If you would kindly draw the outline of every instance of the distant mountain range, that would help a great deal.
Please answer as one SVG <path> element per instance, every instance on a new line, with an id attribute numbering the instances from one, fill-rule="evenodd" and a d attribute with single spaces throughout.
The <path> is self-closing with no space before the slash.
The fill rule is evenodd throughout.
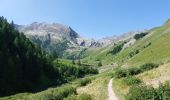
<path id="1" fill-rule="evenodd" d="M 115 35 L 111 37 L 108 37 L 98 40 L 91 39 L 82 37 L 75 31 L 69 26 L 64 25 L 57 23 L 51 23 L 51 24 L 43 22 L 42 23 L 34 22 L 32 24 L 26 25 L 16 25 L 16 27 L 19 31 L 24 33 L 26 36 L 46 50 L 46 51 L 51 52 L 52 50 L 56 50 L 57 52 L 61 54 L 65 51 L 69 49 L 81 48 L 93 48 L 102 47 L 110 44 L 114 42 L 123 40 L 131 37 L 135 34 L 140 33 L 138 32 L 132 32 L 126 33 L 120 36 L 117 36 Z"/>

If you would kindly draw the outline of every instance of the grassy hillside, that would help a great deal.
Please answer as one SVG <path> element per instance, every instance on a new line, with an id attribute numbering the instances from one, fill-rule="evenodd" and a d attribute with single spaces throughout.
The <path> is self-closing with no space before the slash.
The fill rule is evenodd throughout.
<path id="1" fill-rule="evenodd" d="M 170 59 L 170 46 L 167 45 L 170 43 L 170 21 L 167 21 L 163 26 L 151 29 L 148 34 L 144 37 L 138 40 L 132 45 L 116 54 L 108 54 L 108 52 L 112 50 L 116 46 L 111 45 L 107 47 L 95 49 L 96 50 L 92 49 L 87 50 L 90 56 L 87 57 L 82 60 L 87 63 L 92 63 L 96 64 L 99 59 L 100 60 L 101 60 L 103 64 L 104 65 L 117 63 L 117 65 L 132 66 L 141 65 L 148 62 L 154 62 L 158 63 L 163 62 L 169 59 Z M 133 56 L 130 55 L 135 52 L 138 51 L 138 53 L 137 54 L 133 54 Z M 96 63 L 94 63 L 95 61 Z"/>
<path id="2" fill-rule="evenodd" d="M 86 53 L 87 53 L 88 56 L 82 59 L 84 60 L 81 60 L 85 63 L 90 63 L 88 64 L 96 65 L 97 67 L 98 61 L 101 61 L 103 65 L 105 65 L 110 64 L 113 60 L 113 55 L 107 53 L 110 51 L 111 51 L 111 50 L 114 46 L 114 44 L 112 44 L 110 45 L 105 47 L 97 48 L 91 48 L 87 49 Z"/>
<path id="3" fill-rule="evenodd" d="M 170 62 L 163 64 L 157 68 L 143 73 L 136 76 L 139 78 L 147 85 L 151 85 L 156 88 L 157 87 L 158 87 L 160 83 L 163 83 L 170 80 L 170 75 L 169 77 L 170 73 L 170 69 L 169 65 L 170 67 Z"/>
<path id="4" fill-rule="evenodd" d="M 69 60 L 58 60 L 55 54 L 48 54 L 41 49 L 40 46 L 36 45 L 29 40 L 23 33 L 21 33 L 15 29 L 13 21 L 12 23 L 8 23 L 6 19 L 4 17 L 0 17 L 0 97 L 5 96 L 14 95 L 12 94 L 27 92 L 33 93 L 41 91 L 53 86 L 58 86 L 71 81 L 78 78 L 82 78 L 90 74 L 97 74 L 98 70 L 93 67 L 90 67 L 73 64 L 70 63 Z M 65 95 L 65 91 L 60 91 L 64 92 Z"/>
<path id="5" fill-rule="evenodd" d="M 155 68 L 139 72 L 138 75 L 135 74 L 131 76 L 126 75 L 128 76 L 121 78 L 116 78 L 114 73 L 113 76 L 114 77 L 113 84 L 113 88 L 120 100 L 126 100 L 128 95 L 128 98 L 133 98 L 131 97 L 139 96 L 145 100 L 147 96 L 152 96 L 150 97 L 155 96 L 153 100 L 157 100 L 156 97 L 163 98 L 165 97 L 160 95 L 167 95 L 168 97 L 169 85 L 160 85 L 160 83 L 165 83 L 165 82 L 170 80 L 169 75 L 170 75 L 169 71 L 170 67 L 169 68 L 170 54 L 170 45 L 169 47 L 170 39 L 170 21 L 168 20 L 163 26 L 151 29 L 147 35 L 140 39 L 135 42 L 134 44 L 127 48 L 114 55 L 110 54 L 106 54 L 115 47 L 113 46 L 109 46 L 106 48 L 99 48 L 95 51 L 93 48 L 92 52 L 89 52 L 91 55 L 83 59 L 84 62 L 91 63 L 96 62 L 96 64 L 98 60 L 102 61 L 104 66 L 99 69 L 102 70 L 109 70 L 118 71 L 114 69 L 113 68 L 113 67 L 115 63 L 119 66 L 124 67 L 126 72 L 130 68 L 140 68 L 139 66 L 143 65 L 147 63 L 153 63 L 160 64 L 158 68 L 157 67 Z M 93 94 L 95 95 L 92 90 L 95 85 L 93 87 L 93 83 L 86 87 L 82 88 L 80 93 L 83 92 Z M 142 94 L 141 91 L 146 91 L 146 94 Z M 134 69 L 132 70 L 136 71 L 138 70 Z M 156 89 L 152 89 L 152 85 L 154 88 Z M 96 85 L 98 84 L 96 81 Z"/>

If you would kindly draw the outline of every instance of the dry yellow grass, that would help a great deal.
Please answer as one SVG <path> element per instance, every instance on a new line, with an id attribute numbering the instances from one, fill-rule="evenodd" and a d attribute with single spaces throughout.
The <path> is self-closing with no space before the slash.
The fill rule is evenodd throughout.
<path id="1" fill-rule="evenodd" d="M 125 95 L 128 93 L 129 89 L 129 85 L 128 87 L 125 83 L 124 85 L 123 79 L 113 79 L 113 85 L 112 86 L 114 91 L 117 96 L 118 96 L 119 100 L 125 100 Z"/>
<path id="2" fill-rule="evenodd" d="M 78 88 L 77 90 L 78 94 L 84 94 L 82 93 L 90 94 L 91 95 L 93 100 L 107 100 L 108 96 L 107 86 L 110 78 L 109 76 L 101 76 L 103 77 L 96 78 L 96 79 L 92 81 L 93 82 L 87 85 L 88 86 Z"/>
<path id="3" fill-rule="evenodd" d="M 166 81 L 170 81 L 170 63 L 165 63 L 167 64 L 164 64 L 155 69 L 148 71 L 138 75 L 137 77 L 141 79 L 142 81 L 143 79 L 143 82 L 147 85 L 152 85 L 154 87 L 158 87 L 160 83 L 164 83 Z"/>

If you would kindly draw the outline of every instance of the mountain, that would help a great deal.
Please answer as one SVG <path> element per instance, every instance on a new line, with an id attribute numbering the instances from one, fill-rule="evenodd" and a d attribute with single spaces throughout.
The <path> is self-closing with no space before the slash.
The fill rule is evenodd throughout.
<path id="1" fill-rule="evenodd" d="M 33 23 L 29 25 L 15 25 L 17 29 L 21 32 L 22 32 L 35 43 L 39 44 L 44 49 L 49 52 L 51 52 L 55 50 L 59 54 L 63 54 L 64 52 L 65 51 L 69 49 L 74 50 L 74 48 L 89 47 L 96 47 L 101 46 L 101 44 L 92 39 L 85 38 L 81 37 L 78 33 L 74 31 L 71 27 L 67 26 L 57 23 L 53 23 L 51 24 L 43 22 L 44 23 L 33 22 L 35 23 Z"/>
<path id="2" fill-rule="evenodd" d="M 105 47 L 97 49 L 90 49 L 85 52 L 90 56 L 85 57 L 83 60 L 84 62 L 93 64 L 97 65 L 97 60 L 98 60 L 102 61 L 103 65 L 108 65 L 116 64 L 120 64 L 126 66 L 140 65 L 149 62 L 160 62 L 164 60 L 162 59 L 169 59 L 170 54 L 168 52 L 170 49 L 167 43 L 169 43 L 169 38 L 170 22 L 169 19 L 166 23 L 159 27 L 154 28 L 149 30 L 145 30 L 140 32 L 133 32 L 127 33 L 121 36 L 116 38 L 117 42 L 113 42 L 109 45 Z M 142 33 L 147 33 L 147 34 L 138 39 L 135 39 L 135 36 L 141 36 L 138 34 L 144 34 Z M 115 51 L 119 47 L 122 46 L 120 51 L 118 53 L 114 54 L 113 51 Z M 110 41 L 115 41 L 111 39 Z M 109 40 L 108 38 L 105 40 Z M 122 44 L 123 42 L 123 46 Z"/>
<path id="3" fill-rule="evenodd" d="M 130 98 L 132 100 L 141 98 L 141 100 L 156 100 L 159 98 L 170 97 L 170 93 L 169 88 L 170 88 L 170 84 L 168 83 L 170 79 L 169 74 L 170 76 L 170 45 L 169 47 L 170 39 L 170 20 L 169 20 L 161 26 L 148 30 L 132 32 L 129 32 L 119 36 L 106 37 L 97 41 L 95 40 L 83 38 L 77 34 L 77 35 L 70 36 L 68 33 L 72 31 L 63 32 L 61 37 L 57 36 L 56 35 L 57 39 L 52 39 L 51 33 L 44 38 L 38 35 L 31 35 L 31 38 L 35 38 L 40 37 L 40 39 L 48 40 L 49 44 L 53 40 L 56 44 L 60 43 L 60 47 L 65 47 L 64 45 L 68 43 L 68 48 L 64 54 L 70 57 L 74 57 L 74 59 L 70 60 L 63 60 L 63 62 L 67 63 L 72 66 L 59 65 L 54 68 L 59 68 L 60 74 L 64 77 L 60 77 L 66 81 L 67 81 L 78 76 L 82 78 L 59 87 L 54 87 L 41 92 L 25 94 L 20 94 L 2 98 L 2 100 L 15 99 L 31 100 L 34 99 L 38 100 L 45 99 L 50 100 L 56 98 L 61 98 L 61 100 L 64 98 L 73 100 L 71 99 L 79 100 L 76 98 L 83 97 L 88 97 L 97 100 L 103 100 L 108 99 L 108 94 L 110 94 L 108 90 L 110 86 L 108 83 L 112 82 L 111 90 L 114 89 L 116 96 L 122 100 L 130 100 L 126 98 Z M 5 42 L 0 42 L 3 47 L 0 50 L 0 58 L 2 62 L 0 62 L 2 66 L 6 65 L 4 68 L 12 70 L 13 68 L 12 64 L 19 64 L 12 61 L 18 60 L 18 56 L 15 52 L 16 50 L 12 47 L 17 47 L 20 45 L 17 43 L 18 39 L 15 39 L 14 44 L 8 36 L 9 34 L 6 35 L 0 34 L 0 39 L 2 36 L 6 37 Z M 100 71 L 100 75 L 91 76 L 87 76 L 87 78 L 83 78 L 81 76 L 87 66 L 92 66 L 91 68 L 98 66 Z M 3 84 L 3 82 L 10 81 L 16 79 L 17 81 L 19 76 L 11 75 L 11 71 L 7 71 L 6 76 L 8 80 L 5 77 L 1 83 L 3 86 L 12 84 Z M 25 48 L 21 49 L 20 53 L 23 53 L 23 56 L 27 56 L 21 51 L 26 49 L 33 50 L 29 53 L 33 56 L 33 61 L 39 58 L 33 55 L 36 53 L 30 53 L 36 50 L 32 49 L 27 43 Z M 83 69 L 79 66 L 75 67 L 71 67 L 78 62 L 86 66 Z M 17 67 L 13 72 L 17 72 L 21 77 L 23 73 L 18 73 L 22 69 Z M 64 86 L 75 87 L 72 91 Z M 15 27 L 21 30 L 23 26 L 17 25 Z M 68 39 L 65 39 L 63 33 L 67 33 Z M 76 61 L 75 56 L 77 53 L 77 57 L 82 58 Z M 6 61 L 5 57 L 9 57 L 11 55 L 16 55 L 9 58 Z M 23 68 L 24 67 L 28 67 L 29 65 L 24 64 Z M 0 74 L 4 74 L 2 69 Z M 34 29 L 30 28 L 29 30 L 33 31 Z M 21 59 L 18 61 L 26 61 Z M 46 32 L 49 28 L 49 25 L 46 30 Z M 3 87 L 0 91 L 3 92 Z M 40 29 L 35 28 L 36 31 Z M 1 29 L 7 29 L 2 27 Z M 54 33 L 58 35 L 60 33 Z M 4 41 L 2 38 L 0 41 Z M 57 47 L 58 45 L 52 45 Z M 32 71 L 26 71 L 27 73 Z M 10 78 L 7 76 L 13 76 Z M 69 54 L 66 52 L 70 51 Z M 29 33 L 28 38 L 31 33 Z M 67 62 L 72 62 L 72 64 Z M 41 30 L 46 29 L 42 28 Z M 76 69 L 80 68 L 81 70 Z M 36 41 L 32 39 L 32 41 Z M 56 79 L 56 77 L 53 78 Z M 110 78 L 113 77 L 113 79 Z"/>

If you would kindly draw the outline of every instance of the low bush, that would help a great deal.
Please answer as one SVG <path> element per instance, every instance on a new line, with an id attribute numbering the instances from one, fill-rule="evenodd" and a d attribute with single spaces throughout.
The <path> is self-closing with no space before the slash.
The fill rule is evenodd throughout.
<path id="1" fill-rule="evenodd" d="M 170 100 L 170 84 L 168 83 L 163 84 L 159 85 L 159 86 L 158 88 L 154 88 L 150 86 L 132 86 L 129 91 L 129 92 L 126 97 L 126 100 Z"/>
<path id="2" fill-rule="evenodd" d="M 78 100 L 92 100 L 92 99 L 91 95 L 87 94 L 80 94 L 82 95 L 78 96 Z"/>
<path id="3" fill-rule="evenodd" d="M 77 100 L 77 95 L 72 95 L 66 98 L 63 99 L 65 100 Z"/>
<path id="4" fill-rule="evenodd" d="M 90 83 L 91 83 L 91 79 L 89 78 L 83 78 L 85 79 L 81 79 L 79 82 L 80 86 L 85 86 Z"/>
<path id="5" fill-rule="evenodd" d="M 147 48 L 148 47 L 153 43 L 150 42 L 143 47 L 143 48 Z"/>
<path id="6" fill-rule="evenodd" d="M 72 95 L 66 98 L 63 99 L 65 100 L 92 100 L 92 99 L 91 95 L 87 94 L 82 94 L 80 95 Z"/>
<path id="7" fill-rule="evenodd" d="M 118 78 L 126 77 L 128 74 L 126 69 L 120 69 L 116 71 L 114 75 L 117 79 Z"/>
<path id="8" fill-rule="evenodd" d="M 122 67 L 122 69 L 118 69 L 115 73 L 114 75 L 116 78 L 120 78 L 130 76 L 136 75 L 141 73 L 145 71 L 152 70 L 150 69 L 156 68 L 160 65 L 152 63 L 147 63 L 143 65 L 142 65 L 139 67 L 131 68 L 127 69 L 123 69 Z"/>
<path id="9" fill-rule="evenodd" d="M 142 38 L 148 34 L 148 32 L 141 32 L 143 33 L 136 34 L 134 35 L 134 39 L 138 40 L 138 39 Z"/>
<path id="10" fill-rule="evenodd" d="M 142 81 L 138 78 L 130 76 L 131 77 L 128 77 L 124 79 L 123 80 L 125 84 L 129 85 L 133 85 L 140 84 Z"/>
<path id="11" fill-rule="evenodd" d="M 155 93 L 154 88 L 147 86 L 132 86 L 129 91 L 129 92 L 126 97 L 126 100 L 153 100 L 154 95 Z"/>
<path id="12" fill-rule="evenodd" d="M 120 78 L 130 76 L 136 75 L 142 72 L 141 71 L 139 68 L 130 68 L 128 69 L 120 69 L 116 71 L 114 75 L 115 75 L 116 78 Z"/>
<path id="13" fill-rule="evenodd" d="M 160 65 L 152 63 L 151 63 L 147 63 L 141 66 L 140 67 L 140 68 L 142 72 L 150 70 L 154 68 L 156 68 Z"/>
<path id="14" fill-rule="evenodd" d="M 129 53 L 129 57 L 131 58 L 140 52 L 139 50 L 134 50 L 136 51 L 133 51 Z"/>
<path id="15" fill-rule="evenodd" d="M 128 71 L 128 75 L 131 76 L 136 75 L 140 73 L 141 73 L 141 69 L 139 68 L 130 68 L 126 71 Z"/>
<path id="16" fill-rule="evenodd" d="M 68 86 L 63 86 L 65 87 L 53 88 L 49 89 L 45 91 L 31 95 L 25 100 L 62 100 L 67 97 L 71 95 L 77 94 L 76 93 L 76 88 L 75 88 Z"/>
<path id="17" fill-rule="evenodd" d="M 115 55 L 121 51 L 123 47 L 126 42 L 122 42 L 124 43 L 115 44 L 114 48 L 109 52 L 107 53 L 112 53 L 110 54 Z"/>

